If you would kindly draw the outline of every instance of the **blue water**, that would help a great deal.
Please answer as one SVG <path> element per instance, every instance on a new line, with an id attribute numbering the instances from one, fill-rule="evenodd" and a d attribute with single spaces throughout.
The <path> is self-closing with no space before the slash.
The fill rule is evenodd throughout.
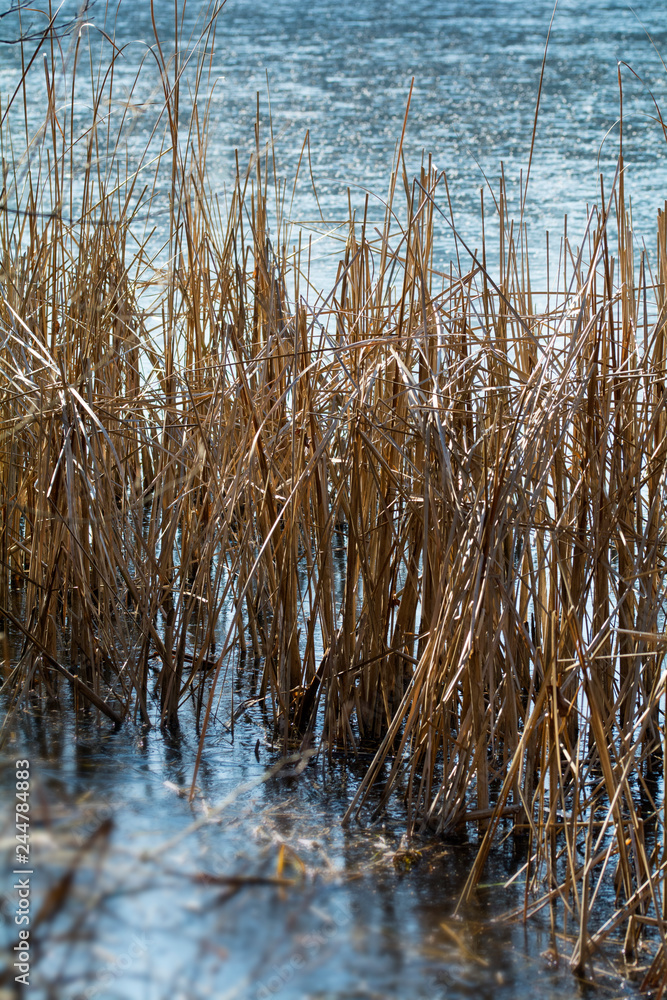
<path id="1" fill-rule="evenodd" d="M 424 150 L 447 175 L 462 230 L 477 230 L 478 191 L 487 177 L 494 188 L 503 161 L 510 186 L 516 186 L 520 171 L 527 169 L 541 67 L 552 6 L 551 2 L 458 2 L 318 2 L 306 4 L 249 2 L 229 3 L 221 23 L 219 64 L 225 76 L 214 109 L 220 124 L 220 143 L 250 148 L 255 90 L 265 95 L 268 70 L 275 130 L 282 159 L 294 163 L 305 128 L 310 128 L 316 181 L 325 212 L 336 218 L 346 207 L 346 187 L 361 185 L 384 197 L 412 77 L 415 81 L 404 150 L 410 173 L 418 168 Z M 667 75 L 658 54 L 667 60 L 667 7 L 659 2 L 643 3 L 639 12 L 659 52 L 655 50 L 629 4 L 613 2 L 563 2 L 557 10 L 547 58 L 532 170 L 528 218 L 537 240 L 546 227 L 559 232 L 566 212 L 576 224 L 584 219 L 586 202 L 595 198 L 599 168 L 613 172 L 618 149 L 619 90 L 617 61 L 624 60 L 643 78 L 662 108 L 667 107 Z M 647 90 L 624 69 L 625 154 L 639 227 L 648 229 L 664 199 L 665 141 L 660 127 L 649 118 L 656 113 Z"/>
<path id="2" fill-rule="evenodd" d="M 349 192 L 353 205 L 360 211 L 369 192 L 371 218 L 380 219 L 412 80 L 414 84 L 404 147 L 408 173 L 413 176 L 426 154 L 448 176 L 456 226 L 472 248 L 480 244 L 479 191 L 484 186 L 488 213 L 503 163 L 512 207 L 518 218 L 521 174 L 527 171 L 541 68 L 552 7 L 550 0 L 498 0 L 491 2 L 379 0 L 300 3 L 295 0 L 228 0 L 219 18 L 216 43 L 203 89 L 211 92 L 208 165 L 214 188 L 222 197 L 233 179 L 236 149 L 243 169 L 253 151 L 257 93 L 263 143 L 273 136 L 278 176 L 286 181 L 288 217 L 317 236 L 332 229 L 321 221 L 305 159 L 292 201 L 292 186 L 307 129 L 310 134 L 313 175 L 326 224 L 346 218 Z M 560 237 L 565 214 L 572 244 L 584 231 L 587 207 L 597 196 L 600 171 L 611 185 L 619 149 L 619 61 L 633 68 L 622 67 L 624 151 L 637 245 L 644 239 L 652 256 L 656 211 L 664 204 L 666 142 L 651 95 L 667 112 L 667 5 L 650 0 L 633 8 L 620 0 L 561 0 L 555 15 L 546 63 L 525 217 L 535 254 L 534 275 L 544 272 L 544 230 Z M 96 3 L 88 19 L 125 47 L 117 68 L 111 120 L 118 122 L 141 60 L 145 60 L 122 133 L 131 146 L 142 148 L 161 97 L 155 60 L 146 52 L 154 42 L 148 0 L 124 0 L 118 9 Z M 6 96 L 19 78 L 18 50 L 0 46 L 0 89 Z M 321 285 L 334 274 L 339 246 L 323 240 L 315 248 Z M 174 33 L 172 4 L 155 4 L 158 29 L 165 54 L 171 51 Z M 208 5 L 188 0 L 183 17 L 184 37 L 199 35 Z M 42 67 L 28 87 L 32 121 L 40 121 L 45 107 Z M 451 231 L 443 221 L 436 246 L 436 265 L 446 268 L 455 251 Z M 82 34 L 97 51 L 101 36 L 92 28 Z M 5 35 L 11 34 L 11 17 L 1 24 Z M 77 8 L 68 0 L 61 17 Z"/>
<path id="3" fill-rule="evenodd" d="M 11 745 L 0 757 L 0 800 L 7 806 L 13 797 L 13 760 L 20 753 L 31 760 L 32 963 L 29 1000 L 268 1000 L 478 1000 L 554 1000 L 581 995 L 566 958 L 572 942 L 550 936 L 548 914 L 527 926 L 493 920 L 523 903 L 521 877 L 508 889 L 503 885 L 523 864 L 525 847 L 508 836 L 487 867 L 483 884 L 460 916 L 453 915 L 478 843 L 414 842 L 407 862 L 400 842 L 404 819 L 397 807 L 372 826 L 341 829 L 340 820 L 365 766 L 318 759 L 292 777 L 268 774 L 278 758 L 256 706 L 238 721 L 234 741 L 225 725 L 231 704 L 223 697 L 219 718 L 211 725 L 193 803 L 180 793 L 190 786 L 197 749 L 193 726 L 185 710 L 183 734 L 167 738 L 126 724 L 119 733 L 85 720 L 28 713 L 18 720 Z M 1 978 L 14 937 L 13 815 L 0 809 L 0 852 L 4 880 L 0 890 L 0 992 L 12 982 Z M 639 997 L 636 986 L 598 956 L 596 998 Z M 46 899 L 68 872 L 74 873 L 58 907 L 45 904 Z"/>

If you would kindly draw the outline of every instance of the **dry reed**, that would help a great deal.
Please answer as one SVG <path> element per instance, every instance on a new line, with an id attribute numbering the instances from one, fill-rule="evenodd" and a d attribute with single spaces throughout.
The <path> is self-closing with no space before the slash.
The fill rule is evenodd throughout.
<path id="1" fill-rule="evenodd" d="M 571 963 L 581 975 L 609 936 L 622 928 L 629 957 L 647 934 L 656 954 L 644 983 L 662 997 L 667 981 L 665 868 L 667 824 L 658 783 L 665 757 L 664 613 L 667 313 L 667 211 L 658 213 L 656 263 L 635 259 L 621 169 L 591 215 L 580 249 L 562 239 L 557 281 L 547 299 L 531 291 L 526 228 L 508 219 L 503 184 L 495 200 L 499 267 L 495 279 L 486 265 L 491 221 L 481 256 L 458 244 L 467 267 L 447 276 L 433 270 L 435 222 L 448 202 L 443 177 L 428 162 L 411 182 L 399 148 L 382 228 L 351 216 L 334 287 L 309 305 L 306 253 L 270 243 L 270 156 L 257 129 L 255 154 L 246 172 L 239 169 L 224 213 L 206 185 L 206 102 L 180 94 L 187 73 L 195 96 L 206 68 L 205 47 L 165 57 L 156 32 L 166 134 L 155 168 L 145 155 L 123 174 L 122 127 L 112 136 L 104 110 L 112 100 L 114 55 L 105 75 L 90 75 L 92 118 L 74 135 L 72 111 L 54 100 L 55 64 L 46 62 L 47 117 L 38 142 L 16 152 L 16 137 L 4 132 L 5 188 L 0 225 L 0 609 L 23 646 L 4 678 L 9 712 L 28 694 L 92 706 L 118 724 L 131 714 L 175 726 L 183 699 L 193 698 L 202 742 L 233 650 L 259 667 L 258 699 L 287 746 L 356 748 L 372 740 L 378 748 L 345 818 L 355 817 L 382 772 L 384 801 L 402 785 L 411 829 L 447 834 L 478 823 L 482 843 L 464 895 L 473 894 L 490 851 L 506 826 L 528 837 L 524 916 L 559 902 L 575 933 Z M 167 263 L 157 267 L 140 221 L 158 195 L 158 178 L 170 173 Z M 617 904 L 603 923 L 594 906 L 608 884 Z M 210 46 L 215 28 L 214 12 L 201 38 Z"/>

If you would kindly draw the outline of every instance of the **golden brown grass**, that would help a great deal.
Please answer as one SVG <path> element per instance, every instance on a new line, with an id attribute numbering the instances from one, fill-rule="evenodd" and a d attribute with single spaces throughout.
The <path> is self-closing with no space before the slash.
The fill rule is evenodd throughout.
<path id="1" fill-rule="evenodd" d="M 608 936 L 623 928 L 626 956 L 636 955 L 646 933 L 656 954 L 644 982 L 661 996 L 667 983 L 664 891 L 666 820 L 660 784 L 665 755 L 664 590 L 665 545 L 667 213 L 658 213 L 656 265 L 634 258 L 621 169 L 591 215 L 579 249 L 564 239 L 549 299 L 531 292 L 526 229 L 507 218 L 503 185 L 496 200 L 500 266 L 494 278 L 481 255 L 460 249 L 467 266 L 444 277 L 433 270 L 434 219 L 448 201 L 442 177 L 429 164 L 411 181 L 399 149 L 382 228 L 351 216 L 334 287 L 310 305 L 306 252 L 269 241 L 269 157 L 257 129 L 255 154 L 246 172 L 239 170 L 224 213 L 207 188 L 205 160 L 206 105 L 180 95 L 187 69 L 195 93 L 207 63 L 188 51 L 168 61 L 156 45 L 164 93 L 165 140 L 156 165 L 143 160 L 123 174 L 122 121 L 113 137 L 102 110 L 112 95 L 114 73 L 92 78 L 91 118 L 78 136 L 52 98 L 39 145 L 21 158 L 5 133 L 6 193 L 0 224 L 0 607 L 23 648 L 5 672 L 10 712 L 28 694 L 93 707 L 119 724 L 128 714 L 174 726 L 184 699 L 193 698 L 202 742 L 233 652 L 261 667 L 258 695 L 286 745 L 355 749 L 371 740 L 378 749 L 345 818 L 355 817 L 382 771 L 384 802 L 401 785 L 411 829 L 449 833 L 476 822 L 483 838 L 465 895 L 474 893 L 490 850 L 507 829 L 528 836 L 524 915 L 557 903 L 576 933 L 570 962 L 582 974 Z M 142 188 L 149 170 L 170 174 L 167 263 L 154 263 L 139 219 L 157 196 L 155 185 Z M 610 884 L 618 907 L 603 924 L 596 917 L 596 901 Z M 334 547 L 345 546 L 343 588 L 338 590 Z"/>

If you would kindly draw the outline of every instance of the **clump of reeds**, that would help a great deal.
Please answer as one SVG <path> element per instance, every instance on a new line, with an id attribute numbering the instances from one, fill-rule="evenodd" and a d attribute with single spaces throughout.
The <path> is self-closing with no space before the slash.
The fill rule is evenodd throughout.
<path id="1" fill-rule="evenodd" d="M 531 290 L 526 227 L 508 219 L 503 185 L 495 201 L 499 267 L 494 277 L 486 263 L 487 243 L 478 255 L 459 245 L 467 266 L 443 276 L 433 266 L 435 217 L 443 212 L 443 177 L 429 164 L 411 181 L 399 151 L 380 230 L 352 215 L 335 283 L 310 306 L 303 258 L 269 241 L 269 154 L 259 140 L 247 171 L 238 171 L 224 215 L 206 187 L 206 106 L 196 98 L 206 55 L 165 57 L 156 35 L 166 134 L 152 186 L 143 187 L 149 154 L 122 174 L 122 122 L 113 138 L 103 111 L 113 100 L 113 72 L 90 76 L 92 116 L 74 136 L 71 114 L 53 99 L 55 69 L 45 69 L 49 111 L 39 142 L 18 153 L 5 134 L 5 193 L 0 222 L 0 609 L 22 648 L 5 670 L 10 709 L 23 696 L 61 698 L 70 689 L 78 707 L 92 706 L 118 723 L 133 713 L 174 726 L 184 699 L 193 697 L 203 740 L 233 650 L 260 666 L 259 698 L 285 742 L 355 749 L 370 739 L 379 749 L 347 813 L 355 816 L 382 770 L 385 801 L 401 782 L 411 828 L 447 833 L 476 822 L 483 839 L 465 894 L 474 892 L 490 849 L 507 823 L 528 837 L 525 914 L 559 901 L 577 930 L 571 962 L 580 974 L 611 933 L 624 928 L 626 956 L 635 955 L 643 933 L 659 944 L 644 983 L 663 995 L 667 981 L 664 872 L 667 823 L 656 780 L 663 771 L 665 750 L 666 363 L 667 213 L 658 213 L 656 263 L 634 257 L 621 162 L 610 192 L 602 192 L 578 249 L 562 239 L 555 282 L 546 296 Z M 169 172 L 167 254 L 157 267 L 142 220 L 159 192 L 160 172 Z M 596 920 L 595 903 L 609 883 L 618 905 L 604 924 Z M 180 87 L 187 70 L 195 84 L 185 110 Z M 214 16 L 201 37 L 211 42 Z"/>

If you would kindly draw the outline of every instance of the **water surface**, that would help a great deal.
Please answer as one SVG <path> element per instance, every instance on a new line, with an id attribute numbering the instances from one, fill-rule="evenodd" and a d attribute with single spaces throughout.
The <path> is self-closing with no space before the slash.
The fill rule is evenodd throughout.
<path id="1" fill-rule="evenodd" d="M 276 995 L 288 1000 L 483 998 L 510 1000 L 581 995 L 565 959 L 558 959 L 547 924 L 495 923 L 498 916 L 523 902 L 520 880 L 510 889 L 502 885 L 523 863 L 523 847 L 509 837 L 488 866 L 482 889 L 462 914 L 455 918 L 456 902 L 478 844 L 417 840 L 408 851 L 401 839 L 404 819 L 397 806 L 373 826 L 341 828 L 340 818 L 364 767 L 316 758 L 297 775 L 292 764 L 267 779 L 280 754 L 272 747 L 257 707 L 238 719 L 233 740 L 223 722 L 231 706 L 224 703 L 220 721 L 212 726 L 192 805 L 184 793 L 192 777 L 197 742 L 191 730 L 169 738 L 128 725 L 119 733 L 89 720 L 76 724 L 65 715 L 20 717 L 10 753 L 30 754 L 32 773 L 32 825 L 33 909 L 32 946 L 31 999 L 199 1000 L 206 997 L 257 1000 Z M 609 969 L 600 957 L 596 997 L 638 996 L 635 985 L 605 976 Z M 13 943 L 13 894 L 8 883 L 3 889 L 2 951 Z M 13 844 L 12 817 L 3 809 L 3 870 L 10 871 Z M 4 754 L 2 801 L 8 803 L 12 794 L 10 759 Z"/>
<path id="2" fill-rule="evenodd" d="M 472 248 L 480 245 L 480 187 L 490 214 L 503 163 L 513 209 L 518 217 L 520 181 L 527 171 L 545 42 L 553 8 L 550 0 L 446 0 L 380 0 L 301 3 L 293 0 L 228 0 L 219 18 L 216 43 L 203 89 L 211 93 L 208 164 L 214 188 L 223 196 L 234 175 L 236 149 L 243 168 L 255 147 L 254 125 L 259 93 L 262 140 L 274 139 L 278 175 L 286 180 L 286 211 L 290 220 L 319 235 L 347 216 L 348 196 L 360 212 L 368 192 L 370 217 L 379 220 L 413 79 L 414 86 L 403 150 L 409 175 L 416 173 L 425 155 L 448 174 L 455 224 Z M 665 199 L 665 139 L 656 108 L 667 108 L 667 7 L 653 0 L 634 8 L 621 0 L 561 0 L 555 14 L 545 70 L 526 209 L 536 282 L 544 279 L 544 231 L 561 236 L 565 214 L 573 244 L 583 233 L 587 208 L 597 197 L 600 171 L 611 186 L 619 149 L 619 63 L 623 90 L 624 154 L 638 249 L 645 238 L 653 256 L 655 216 Z M 96 27 L 82 31 L 98 53 L 102 27 L 124 51 L 116 66 L 112 113 L 118 122 L 130 95 L 133 111 L 124 121 L 124 137 L 138 150 L 155 122 L 150 110 L 162 100 L 156 64 L 148 46 L 155 45 L 147 0 L 123 0 L 119 7 L 94 4 L 87 18 Z M 0 65 L 0 89 L 6 96 L 21 78 L 18 48 L 4 45 Z M 316 276 L 323 285 L 334 273 L 340 247 L 324 241 L 315 244 Z M 44 114 L 44 83 L 41 68 L 28 81 L 29 110 L 35 125 Z M 154 5 L 163 52 L 170 53 L 174 34 L 172 4 Z M 200 34 L 206 3 L 189 0 L 183 15 L 183 39 Z M 322 223 L 305 160 L 293 198 L 292 186 L 307 130 L 310 135 L 313 175 L 326 225 Z M 441 221 L 435 255 L 436 265 L 445 269 L 456 252 L 450 228 Z M 151 211 L 151 223 L 166 226 L 166 209 Z M 133 79 L 143 59 L 140 85 L 132 92 Z M 77 9 L 70 1 L 63 7 L 63 17 Z M 71 71 L 72 57 L 64 43 L 65 63 Z M 62 102 L 68 88 L 60 81 Z M 444 191 L 439 203 L 448 212 Z M 11 34 L 8 18 L 2 29 Z"/>

